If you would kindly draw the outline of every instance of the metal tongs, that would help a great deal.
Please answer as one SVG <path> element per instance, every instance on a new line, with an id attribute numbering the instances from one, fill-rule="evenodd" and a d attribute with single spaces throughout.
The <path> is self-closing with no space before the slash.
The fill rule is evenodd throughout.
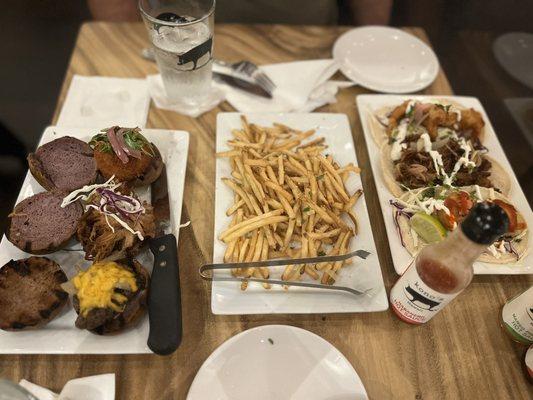
<path id="1" fill-rule="evenodd" d="M 256 278 L 254 277 L 237 277 L 215 276 L 212 271 L 220 270 L 224 270 L 236 268 L 241 269 L 261 267 L 271 267 L 302 264 L 317 264 L 327 262 L 343 261 L 355 257 L 365 259 L 371 254 L 364 250 L 357 250 L 343 255 L 288 259 L 279 259 L 253 262 L 208 264 L 201 266 L 199 272 L 202 279 L 209 281 L 244 282 L 253 282 L 291 286 L 306 287 L 347 292 L 357 296 L 364 295 L 368 295 L 371 289 L 363 290 L 359 290 L 349 287 L 328 285 L 317 283 Z"/>

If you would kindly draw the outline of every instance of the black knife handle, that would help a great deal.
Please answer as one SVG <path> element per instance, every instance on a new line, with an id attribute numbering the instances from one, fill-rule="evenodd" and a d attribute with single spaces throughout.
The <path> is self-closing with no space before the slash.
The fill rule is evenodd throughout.
<path id="1" fill-rule="evenodd" d="M 181 300 L 176 238 L 172 233 L 149 240 L 149 246 L 154 256 L 154 265 L 148 298 L 148 305 L 150 330 L 147 345 L 155 353 L 161 355 L 168 355 L 174 352 L 180 344 L 182 337 L 182 321 Z"/>

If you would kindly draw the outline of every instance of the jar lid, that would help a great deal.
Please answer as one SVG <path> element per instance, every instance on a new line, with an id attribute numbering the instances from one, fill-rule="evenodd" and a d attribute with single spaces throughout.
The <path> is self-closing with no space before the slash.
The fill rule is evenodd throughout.
<path id="1" fill-rule="evenodd" d="M 476 243 L 490 245 L 497 239 L 507 232 L 509 224 L 509 219 L 505 211 L 495 203 L 482 202 L 476 204 L 461 224 L 462 231 L 469 239 Z"/>

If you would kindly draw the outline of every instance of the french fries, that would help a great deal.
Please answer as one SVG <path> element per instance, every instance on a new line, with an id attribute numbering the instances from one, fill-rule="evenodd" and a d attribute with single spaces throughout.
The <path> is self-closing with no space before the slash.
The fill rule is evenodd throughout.
<path id="1" fill-rule="evenodd" d="M 233 219 L 231 224 L 218 238 L 227 245 L 224 257 L 224 262 L 240 262 L 265 260 L 277 258 L 299 258 L 346 254 L 350 248 L 350 242 L 358 233 L 357 219 L 353 208 L 362 194 L 362 189 L 349 193 L 345 185 L 350 173 L 360 173 L 360 168 L 352 164 L 340 167 L 331 156 L 321 154 L 327 147 L 325 137 L 311 139 L 315 131 L 300 131 L 276 122 L 272 127 L 264 127 L 249 123 L 245 117 L 241 117 L 243 128 L 232 130 L 233 139 L 227 142 L 231 150 L 217 153 L 217 157 L 228 157 L 232 170 L 231 177 L 221 179 L 234 193 L 234 203 L 225 214 Z M 350 261 L 340 261 L 315 265 L 305 264 L 287 266 L 280 277 L 284 280 L 299 280 L 305 275 L 324 284 L 334 284 L 338 271 Z M 253 277 L 269 279 L 269 268 L 232 269 L 232 275 L 248 278 Z M 240 285 L 244 291 L 248 285 L 246 281 Z M 270 284 L 263 284 L 263 288 L 270 289 Z"/>

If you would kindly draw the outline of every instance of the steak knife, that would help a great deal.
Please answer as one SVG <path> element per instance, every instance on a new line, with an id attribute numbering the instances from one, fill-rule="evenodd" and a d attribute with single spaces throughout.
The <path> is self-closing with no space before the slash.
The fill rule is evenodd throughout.
<path id="1" fill-rule="evenodd" d="M 156 236 L 149 240 L 149 247 L 154 256 L 154 262 L 148 297 L 149 333 L 147 345 L 155 353 L 161 355 L 170 355 L 179 347 L 182 337 L 182 317 L 178 259 L 176 238 L 171 230 L 170 217 L 170 208 L 168 192 L 166 168 L 163 168 L 161 175 L 151 186 L 151 197 L 156 229 Z"/>

